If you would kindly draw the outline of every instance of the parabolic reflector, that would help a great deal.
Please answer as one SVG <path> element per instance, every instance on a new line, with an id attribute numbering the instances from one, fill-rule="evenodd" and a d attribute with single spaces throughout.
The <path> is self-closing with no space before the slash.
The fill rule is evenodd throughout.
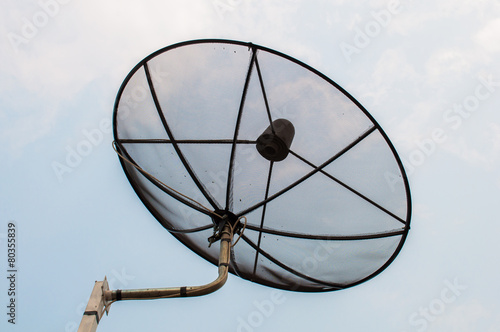
<path id="1" fill-rule="evenodd" d="M 159 222 L 179 240 L 199 255 L 214 264 L 218 261 L 218 246 L 207 246 L 215 226 L 223 214 L 236 225 L 242 238 L 231 250 L 230 272 L 242 278 L 268 286 L 295 291 L 331 291 L 356 285 L 378 274 L 390 264 L 401 249 L 409 229 L 411 210 L 409 186 L 402 164 L 386 134 L 364 107 L 335 82 L 302 62 L 271 49 L 249 43 L 224 40 L 195 40 L 166 47 L 145 58 L 127 76 L 118 93 L 114 113 L 114 139 L 124 171 L 138 196 Z M 243 230 L 241 216 L 248 218 Z"/>

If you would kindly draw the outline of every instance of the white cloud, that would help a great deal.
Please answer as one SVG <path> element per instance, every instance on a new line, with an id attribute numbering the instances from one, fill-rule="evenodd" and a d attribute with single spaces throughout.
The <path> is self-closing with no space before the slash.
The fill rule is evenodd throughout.
<path id="1" fill-rule="evenodd" d="M 447 150 L 461 159 L 470 163 L 475 164 L 487 164 L 488 160 L 486 156 L 473 147 L 463 138 L 459 138 L 454 140 L 452 144 L 447 145 Z"/>
<path id="2" fill-rule="evenodd" d="M 11 89 L 13 79 L 17 90 L 22 92 L 24 104 L 35 106 L 30 114 L 21 113 L 21 103 L 9 102 L 9 109 L 3 111 L 2 117 L 8 124 L 0 136 L 9 142 L 9 148 L 13 151 L 21 151 L 24 146 L 47 135 L 61 119 L 62 113 L 70 111 L 61 107 L 65 103 L 70 103 L 83 91 L 94 85 L 110 82 L 109 88 L 99 95 L 113 98 L 121 82 L 136 63 L 153 51 L 173 43 L 187 39 L 191 39 L 194 34 L 208 33 L 205 25 L 209 4 L 203 1 L 193 6 L 179 6 L 177 1 L 146 3 L 132 1 L 84 2 L 70 1 L 55 10 L 53 6 L 54 15 L 48 15 L 38 3 L 9 10 L 0 29 L 0 34 L 5 35 L 14 33 L 24 40 L 20 43 L 13 43 L 7 38 L 0 39 L 0 46 L 4 51 L 0 56 L 3 65 L 0 70 L 0 86 Z M 37 27 L 34 18 L 37 14 L 48 19 Z M 34 26 L 29 35 L 25 26 Z M 214 18 L 217 13 L 211 10 Z"/>
<path id="3" fill-rule="evenodd" d="M 500 31 L 500 19 L 498 18 L 488 22 L 474 37 L 474 40 L 479 44 L 481 48 L 491 53 L 496 53 L 500 52 L 500 44 L 498 41 L 498 35 Z"/>
<path id="4" fill-rule="evenodd" d="M 496 169 L 500 166 L 500 124 L 493 122 L 489 122 L 483 127 L 479 125 L 472 129 L 476 135 L 469 133 L 465 135 L 456 136 L 451 140 L 443 144 L 443 149 L 456 156 L 460 159 L 475 166 L 478 166 L 487 171 L 492 171 Z"/>
<path id="5" fill-rule="evenodd" d="M 406 110 L 405 116 L 391 125 L 390 129 L 395 138 L 397 138 L 398 144 L 402 145 L 405 149 L 414 149 L 416 142 L 431 137 L 433 129 L 439 127 L 441 118 L 441 108 L 438 101 L 434 100 L 420 100 L 422 101 L 415 102 L 411 109 Z"/>
<path id="6" fill-rule="evenodd" d="M 453 18 L 461 17 L 467 15 L 470 17 L 479 16 L 485 8 L 489 8 L 491 5 L 491 1 L 485 0 L 463 0 L 458 3 L 454 0 L 441 0 L 436 2 L 437 12 L 441 13 L 445 17 L 455 17 Z"/>
<path id="7" fill-rule="evenodd" d="M 454 20 L 462 18 L 470 24 L 481 20 L 486 15 L 491 14 L 491 10 L 496 6 L 490 2 L 492 1 L 482 0 L 475 1 L 471 0 L 466 0 L 458 2 L 453 0 L 442 0 L 431 2 L 416 1 L 414 0 L 407 1 L 401 0 L 401 14 L 396 16 L 389 29 L 402 35 L 407 36 L 420 31 L 428 31 L 429 27 L 433 26 L 438 29 L 449 23 L 447 19 Z M 427 38 L 432 38 L 433 35 L 426 34 Z M 437 22 L 439 25 L 432 25 Z M 439 34 L 439 31 L 434 32 Z"/>
<path id="8" fill-rule="evenodd" d="M 413 67 L 409 62 L 404 51 L 393 48 L 385 51 L 380 57 L 371 74 L 371 78 L 361 85 L 362 94 L 373 99 L 373 103 L 377 104 L 382 102 L 390 94 L 399 89 L 402 83 L 415 82 L 419 81 L 419 76 Z"/>
<path id="9" fill-rule="evenodd" d="M 375 84 L 392 84 L 402 80 L 411 79 L 417 77 L 417 74 L 411 64 L 410 64 L 404 51 L 400 49 L 387 49 L 381 57 L 375 67 L 375 71 L 372 76 L 375 80 Z"/>
<path id="10" fill-rule="evenodd" d="M 400 14 L 396 15 L 388 28 L 391 32 L 392 31 L 396 32 L 401 35 L 406 36 L 423 29 L 428 21 L 436 20 L 440 15 L 437 11 L 423 10 L 418 8 L 416 2 L 408 3 L 402 2 L 401 10 Z"/>
<path id="11" fill-rule="evenodd" d="M 454 81 L 462 79 L 465 74 L 471 71 L 471 60 L 467 54 L 463 50 L 457 49 L 441 49 L 431 55 L 426 64 L 426 77 L 429 79 L 431 84 L 438 85 L 442 84 L 445 81 Z"/>
<path id="12" fill-rule="evenodd" d="M 6 55 L 9 66 L 2 68 L 9 74 L 15 75 L 23 84 L 35 93 L 51 94 L 55 97 L 65 97 L 70 98 L 95 78 L 112 74 L 121 65 L 129 69 L 139 60 L 155 50 L 177 41 L 179 37 L 203 30 L 204 17 L 198 6 L 177 8 L 174 2 L 163 2 L 159 4 L 109 1 L 104 3 L 90 1 L 83 3 L 71 2 L 61 7 L 55 16 L 50 18 L 45 26 L 38 28 L 38 32 L 24 44 L 20 44 L 17 52 L 11 47 L 4 46 L 9 51 Z M 5 27 L 6 31 L 19 31 L 24 21 L 14 20 L 11 27 Z M 166 29 L 167 21 L 170 26 L 177 26 L 178 30 Z M 31 12 L 26 12 L 21 18 L 31 16 Z M 127 72 L 121 74 L 125 76 Z"/>
<path id="13" fill-rule="evenodd" d="M 24 147 L 29 144 L 43 137 L 51 131 L 55 125 L 58 112 L 56 108 L 52 107 L 47 107 L 42 110 L 44 111 L 35 112 L 13 119 L 9 119 L 8 125 L 4 127 L 0 134 L 0 140 L 6 143 L 6 147 L 14 158 L 21 156 Z"/>
<path id="14" fill-rule="evenodd" d="M 462 332 L 477 331 L 482 319 L 487 318 L 491 316 L 491 310 L 485 308 L 483 304 L 476 300 L 472 300 L 467 303 L 460 305 L 453 305 L 449 307 L 443 315 L 438 317 L 435 322 L 432 322 L 429 327 L 429 332 L 436 331 L 449 331 Z"/>

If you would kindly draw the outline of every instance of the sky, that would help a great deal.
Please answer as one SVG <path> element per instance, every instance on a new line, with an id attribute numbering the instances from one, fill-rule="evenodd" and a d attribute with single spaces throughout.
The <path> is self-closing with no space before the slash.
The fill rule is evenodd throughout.
<path id="1" fill-rule="evenodd" d="M 383 273 L 360 285 L 341 291 L 312 294 L 276 290 L 230 276 L 225 286 L 216 293 L 198 298 L 113 303 L 109 315 L 101 320 L 97 331 L 307 331 L 500 331 L 499 285 L 497 281 L 499 250 L 496 234 L 500 231 L 495 210 L 500 190 L 500 71 L 499 58 L 500 1 L 327 1 L 279 0 L 107 1 L 51 0 L 29 1 L 0 0 L 0 140 L 2 184 L 0 188 L 0 299 L 2 331 L 76 331 L 94 283 L 106 275 L 112 289 L 183 286 L 208 283 L 217 276 L 217 269 L 178 242 L 155 220 L 133 192 L 112 149 L 111 118 L 115 97 L 125 76 L 144 57 L 161 48 L 182 41 L 203 38 L 220 38 L 248 41 L 277 50 L 305 62 L 340 84 L 370 112 L 393 142 L 408 173 L 413 205 L 410 233 L 399 256 Z M 16 324 L 9 323 L 10 288 L 7 246 L 10 228 L 16 231 Z"/>

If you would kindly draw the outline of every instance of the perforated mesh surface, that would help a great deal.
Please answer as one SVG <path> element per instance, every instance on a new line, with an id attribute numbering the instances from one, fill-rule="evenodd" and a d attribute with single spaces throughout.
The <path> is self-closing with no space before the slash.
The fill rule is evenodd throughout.
<path id="1" fill-rule="evenodd" d="M 411 204 L 407 178 L 394 148 L 378 124 L 356 100 L 335 83 L 309 66 L 276 51 L 248 43 L 217 40 L 200 40 L 173 45 L 152 54 L 137 65 L 126 78 L 116 100 L 114 118 L 114 135 L 119 151 L 131 161 L 170 187 L 213 210 L 233 212 L 236 217 L 246 215 L 248 223 L 240 241 L 232 250 L 230 271 L 242 278 L 273 287 L 298 291 L 329 291 L 353 286 L 378 274 L 392 261 L 400 250 L 409 229 Z M 208 248 L 207 238 L 213 234 L 212 214 L 122 161 L 122 165 L 135 191 L 157 220 L 179 240 L 208 261 L 218 264 L 218 244 Z M 296 132 L 288 155 L 284 161 L 272 162 L 262 157 L 256 149 L 256 140 L 273 120 L 281 118 L 293 123 Z"/>

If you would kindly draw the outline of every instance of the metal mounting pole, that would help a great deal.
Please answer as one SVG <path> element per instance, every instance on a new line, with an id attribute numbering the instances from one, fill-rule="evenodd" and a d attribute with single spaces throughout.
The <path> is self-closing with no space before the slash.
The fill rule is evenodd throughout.
<path id="1" fill-rule="evenodd" d="M 82 318 L 81 323 L 79 327 L 78 332 L 95 332 L 98 324 L 105 310 L 105 306 L 104 293 L 109 290 L 108 282 L 105 276 L 104 281 L 96 281 L 93 290 L 89 299 L 88 304 Z"/>
<path id="2" fill-rule="evenodd" d="M 77 332 L 95 332 L 98 324 L 104 312 L 109 310 L 109 305 L 115 301 L 126 300 L 141 300 L 167 298 L 202 296 L 214 292 L 222 287 L 225 283 L 228 276 L 230 257 L 230 252 L 233 234 L 230 226 L 226 223 L 220 233 L 221 234 L 220 251 L 218 267 L 218 275 L 217 279 L 208 284 L 199 286 L 164 288 L 139 289 L 131 290 L 109 290 L 107 280 L 96 282 L 80 325 Z"/>

